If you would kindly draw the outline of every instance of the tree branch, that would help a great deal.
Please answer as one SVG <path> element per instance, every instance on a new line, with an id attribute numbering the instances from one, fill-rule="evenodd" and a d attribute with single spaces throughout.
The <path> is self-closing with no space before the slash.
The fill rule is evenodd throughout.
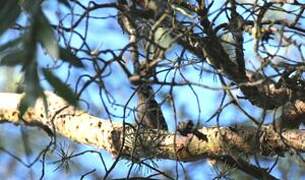
<path id="1" fill-rule="evenodd" d="M 36 102 L 35 106 L 29 109 L 21 119 L 19 116 L 18 105 L 23 95 L 12 93 L 0 93 L 1 104 L 0 105 L 0 122 L 10 122 L 16 124 L 25 123 L 26 125 L 37 126 L 47 128 L 55 134 L 59 134 L 79 143 L 86 144 L 108 151 L 114 155 L 118 155 L 122 142 L 125 137 L 125 141 L 122 153 L 129 156 L 133 151 L 133 157 L 138 158 L 152 156 L 156 158 L 171 159 L 178 159 L 182 161 L 192 161 L 204 158 L 221 156 L 231 154 L 232 152 L 248 154 L 248 155 L 261 154 L 267 156 L 272 156 L 278 154 L 282 154 L 293 149 L 300 152 L 305 152 L 305 130 L 289 130 L 279 133 L 275 131 L 273 125 L 265 125 L 259 128 L 242 126 L 233 128 L 231 127 L 203 127 L 197 130 L 207 138 L 199 138 L 191 133 L 187 134 L 183 136 L 160 130 L 139 128 L 125 124 L 126 133 L 122 133 L 124 124 L 119 122 L 113 122 L 92 116 L 87 113 L 68 105 L 64 100 L 53 93 L 49 92 L 45 92 L 48 104 L 48 117 L 45 116 L 45 109 L 41 98 Z"/>

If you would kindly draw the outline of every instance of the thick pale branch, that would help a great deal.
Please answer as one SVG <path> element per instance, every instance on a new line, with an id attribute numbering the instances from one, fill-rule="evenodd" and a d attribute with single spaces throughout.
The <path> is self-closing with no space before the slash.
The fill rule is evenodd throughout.
<path id="1" fill-rule="evenodd" d="M 36 104 L 26 112 L 22 118 L 20 118 L 18 107 L 20 101 L 23 95 L 22 94 L 6 93 L 0 93 L 0 118 L 2 122 L 11 122 L 17 124 L 24 123 L 27 125 L 32 125 L 47 128 L 55 134 L 59 134 L 82 144 L 87 144 L 105 149 L 113 153 L 117 148 L 111 146 L 115 143 L 111 142 L 113 138 L 111 133 L 117 128 L 121 128 L 121 123 L 110 122 L 90 115 L 73 107 L 68 105 L 63 99 L 50 92 L 45 92 L 47 99 L 47 117 L 45 113 L 45 108 L 42 99 L 37 100 Z"/>
<path id="2" fill-rule="evenodd" d="M 165 131 L 150 129 L 142 129 L 128 125 L 123 128 L 124 124 L 122 123 L 105 120 L 92 116 L 69 105 L 61 98 L 50 92 L 46 92 L 48 104 L 47 110 L 48 116 L 45 115 L 45 109 L 41 99 L 37 101 L 35 107 L 29 109 L 21 119 L 19 116 L 18 105 L 22 97 L 22 94 L 6 93 L 0 93 L 0 121 L 5 122 L 11 122 L 17 124 L 23 123 L 30 125 L 47 128 L 55 134 L 59 134 L 82 144 L 87 144 L 98 148 L 107 150 L 114 155 L 118 155 L 118 153 L 135 158 L 150 157 L 154 158 L 177 159 L 184 161 L 192 161 L 209 157 L 218 157 L 240 153 L 249 155 L 258 154 L 269 156 L 277 154 L 282 154 L 290 150 L 301 152 L 305 152 L 305 130 L 289 130 L 279 133 L 275 131 L 272 125 L 265 125 L 259 128 L 251 127 L 202 127 L 198 131 L 203 134 L 199 137 L 191 133 L 184 136 L 175 134 Z"/>

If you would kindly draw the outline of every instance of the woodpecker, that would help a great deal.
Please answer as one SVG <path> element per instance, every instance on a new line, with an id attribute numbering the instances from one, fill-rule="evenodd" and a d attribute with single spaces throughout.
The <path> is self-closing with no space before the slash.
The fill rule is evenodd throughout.
<path id="1" fill-rule="evenodd" d="M 155 99 L 153 90 L 151 86 L 147 84 L 144 83 L 139 86 L 137 93 L 138 97 L 137 116 L 137 122 L 142 126 L 155 129 L 159 129 L 168 130 L 168 128 L 165 120 L 160 106 Z"/>
<path id="2" fill-rule="evenodd" d="M 164 53 L 169 47 L 171 43 L 168 37 L 170 36 L 169 32 L 163 29 L 163 23 L 169 24 L 168 7 L 168 2 L 164 0 L 135 0 L 125 1 L 121 0 L 121 11 L 118 17 L 119 24 L 122 26 L 122 30 L 126 32 L 131 36 L 136 37 L 136 47 L 135 51 L 142 48 L 147 54 L 145 60 L 135 60 L 138 64 L 138 66 L 134 65 L 134 75 L 128 71 L 124 70 L 128 76 L 129 79 L 132 84 L 138 87 L 137 93 L 138 99 L 136 118 L 137 123 L 141 126 L 150 128 L 167 130 L 168 128 L 160 106 L 155 99 L 153 89 L 146 81 L 151 77 L 155 77 L 156 73 L 156 66 L 159 60 L 163 58 Z M 125 65 L 119 64 L 125 69 L 126 69 Z"/>
<path id="3" fill-rule="evenodd" d="M 245 23 L 243 17 L 235 11 L 231 11 L 231 20 L 229 26 L 229 30 L 232 34 L 233 38 L 235 42 L 235 52 L 236 60 L 239 70 L 240 73 L 245 73 L 245 66 L 243 48 L 243 41 L 244 43 L 243 34 L 243 28 Z"/>

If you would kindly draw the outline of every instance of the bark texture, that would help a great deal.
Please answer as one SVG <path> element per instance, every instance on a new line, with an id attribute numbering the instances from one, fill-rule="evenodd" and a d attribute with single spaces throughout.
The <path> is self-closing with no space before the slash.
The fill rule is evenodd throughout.
<path id="1" fill-rule="evenodd" d="M 61 135 L 79 143 L 93 146 L 108 151 L 114 156 L 121 155 L 136 158 L 142 158 L 146 157 L 187 161 L 193 161 L 205 158 L 215 158 L 224 157 L 228 155 L 237 154 L 251 155 L 258 154 L 266 156 L 272 156 L 289 152 L 305 152 L 305 130 L 288 130 L 280 132 L 276 131 L 273 125 L 264 125 L 258 128 L 256 127 L 203 127 L 197 130 L 201 133 L 200 138 L 192 133 L 184 135 L 175 134 L 162 130 L 143 128 L 117 122 L 113 122 L 92 116 L 87 113 L 67 104 L 64 100 L 53 93 L 49 92 L 45 92 L 47 99 L 47 115 L 41 99 L 36 102 L 35 106 L 29 109 L 21 119 L 18 109 L 18 105 L 23 95 L 12 93 L 0 93 L 0 118 L 1 122 L 8 122 L 16 124 L 23 123 L 27 125 L 40 127 L 47 130 L 51 135 Z"/>

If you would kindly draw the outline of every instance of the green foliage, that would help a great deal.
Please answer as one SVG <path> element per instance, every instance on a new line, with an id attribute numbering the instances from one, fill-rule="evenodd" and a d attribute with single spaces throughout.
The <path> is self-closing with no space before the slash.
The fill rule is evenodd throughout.
<path id="1" fill-rule="evenodd" d="M 0 36 L 9 28 L 13 25 L 19 16 L 21 12 L 21 9 L 19 5 L 17 0 L 1 0 L 0 3 L 2 7 L 0 9 Z"/>
<path id="2" fill-rule="evenodd" d="M 67 62 L 76 67 L 77 67 L 81 68 L 85 66 L 83 64 L 80 60 L 80 59 L 69 50 L 65 48 L 61 47 L 59 49 L 59 58 L 62 60 Z"/>
<path id="3" fill-rule="evenodd" d="M 18 64 L 22 64 L 22 62 L 26 53 L 25 52 L 24 50 L 19 49 L 15 49 L 9 52 L 9 53 L 2 57 L 2 60 L 0 64 L 2 65 L 11 66 L 16 66 Z"/>
<path id="4" fill-rule="evenodd" d="M 161 28 L 163 27 L 158 27 L 155 31 L 154 35 L 154 39 L 158 45 L 165 49 L 167 49 L 174 43 L 174 39 L 172 38 L 170 34 L 170 30 L 169 29 Z"/>
<path id="5" fill-rule="evenodd" d="M 58 59 L 59 55 L 58 44 L 55 35 L 51 26 L 49 23 L 48 19 L 47 19 L 42 11 L 38 11 L 37 15 L 35 16 L 33 24 L 34 30 L 34 31 L 38 31 L 37 34 L 37 39 L 52 58 L 57 59 Z"/>
<path id="6" fill-rule="evenodd" d="M 44 97 L 43 93 L 43 89 L 40 84 L 39 71 L 42 69 L 44 76 L 49 83 L 60 96 L 73 105 L 77 105 L 77 100 L 76 96 L 71 89 L 50 71 L 37 65 L 37 57 L 36 57 L 38 46 L 41 45 L 48 55 L 56 61 L 60 59 L 78 68 L 83 68 L 84 66 L 78 57 L 72 53 L 69 49 L 60 46 L 59 44 L 52 26 L 44 13 L 41 6 L 42 1 L 32 0 L 27 0 L 21 1 L 13 0 L 1 2 L 3 6 L 0 11 L 0 19 L 1 23 L 0 28 L 0 36 L 15 24 L 19 16 L 24 16 L 26 15 L 29 25 L 25 26 L 20 37 L 7 42 L 0 46 L 0 65 L 11 66 L 21 65 L 24 75 L 23 90 L 26 94 L 20 104 L 20 108 L 21 116 L 30 106 L 34 105 L 38 97 Z M 70 8 L 68 1 L 62 0 L 58 2 Z"/>
<path id="7" fill-rule="evenodd" d="M 64 5 L 68 8 L 71 8 L 71 5 L 70 5 L 68 0 L 59 0 L 59 4 L 60 3 Z"/>
<path id="8" fill-rule="evenodd" d="M 75 106 L 77 105 L 77 98 L 75 94 L 71 88 L 67 85 L 65 84 L 49 70 L 47 69 L 43 69 L 43 73 L 46 79 L 53 87 L 59 96 L 63 97 L 66 101 Z"/>
<path id="9" fill-rule="evenodd" d="M 10 49 L 8 48 L 17 47 L 22 42 L 22 38 L 20 37 L 18 38 L 17 38 L 4 44 L 1 46 L 0 47 L 0 52 L 4 52 L 5 51 Z"/>
<path id="10" fill-rule="evenodd" d="M 37 98 L 43 95 L 43 90 L 40 85 L 39 80 L 37 69 L 37 65 L 35 61 L 33 64 L 27 65 L 24 71 L 25 72 L 24 76 L 24 90 L 26 94 L 25 95 L 21 101 L 19 108 L 21 115 L 23 115 L 30 106 L 33 106 L 36 101 Z"/>

